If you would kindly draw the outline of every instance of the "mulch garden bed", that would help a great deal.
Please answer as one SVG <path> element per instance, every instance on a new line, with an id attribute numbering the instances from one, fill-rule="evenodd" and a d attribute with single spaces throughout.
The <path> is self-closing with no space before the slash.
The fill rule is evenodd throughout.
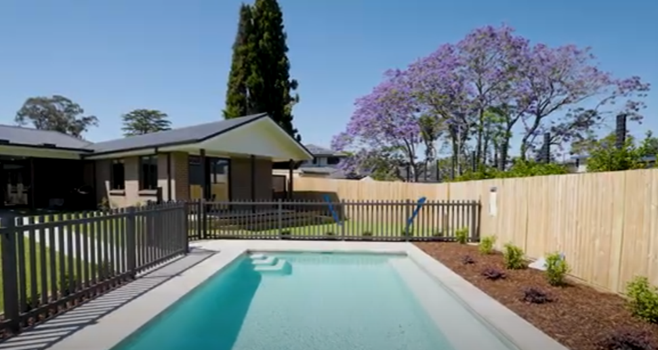
<path id="1" fill-rule="evenodd" d="M 478 252 L 478 247 L 453 243 L 423 243 L 415 244 L 422 250 L 436 259 L 493 298 L 571 350 L 600 350 L 598 343 L 605 337 L 620 331 L 643 332 L 651 339 L 654 349 L 658 349 L 658 325 L 652 325 L 632 317 L 626 306 L 624 299 L 617 295 L 598 291 L 590 287 L 573 283 L 564 287 L 553 287 L 548 284 L 543 272 L 534 269 L 514 270 L 505 270 L 501 254 L 484 255 Z M 533 304 L 523 301 L 524 290 L 532 286 L 543 291 L 552 298 L 552 302 L 541 304 Z M 483 270 L 490 267 L 503 270 L 507 277 L 495 281 L 489 280 L 482 276 Z M 472 257 L 473 263 L 465 265 L 464 258 L 467 254 Z"/>

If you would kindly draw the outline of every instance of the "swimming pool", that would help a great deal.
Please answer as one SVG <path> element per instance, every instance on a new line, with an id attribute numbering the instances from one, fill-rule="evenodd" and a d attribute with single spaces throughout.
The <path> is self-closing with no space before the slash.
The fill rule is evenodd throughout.
<path id="1" fill-rule="evenodd" d="M 401 349 L 425 350 L 433 349 L 458 350 L 475 348 L 497 350 L 516 349 L 512 344 L 483 322 L 438 282 L 433 279 L 405 255 L 338 253 L 331 254 L 313 253 L 261 253 L 243 255 L 181 299 L 116 346 L 112 350 L 178 350 L 185 347 L 201 350 L 312 349 L 320 350 L 351 349 L 396 350 Z"/>

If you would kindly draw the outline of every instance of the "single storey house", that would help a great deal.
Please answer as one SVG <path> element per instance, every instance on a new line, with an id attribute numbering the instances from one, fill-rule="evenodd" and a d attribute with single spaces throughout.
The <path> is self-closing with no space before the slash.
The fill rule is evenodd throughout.
<path id="1" fill-rule="evenodd" d="M 0 206 L 24 206 L 33 208 L 58 207 L 71 207 L 75 201 L 79 207 L 94 206 L 103 201 L 113 207 L 122 207 L 158 200 L 191 200 L 201 198 L 218 201 L 241 200 L 253 201 L 272 199 L 272 162 L 287 162 L 292 163 L 313 159 L 313 155 L 301 144 L 291 137 L 265 113 L 102 142 L 93 143 L 58 132 L 11 126 L 0 126 Z M 87 198 L 82 205 L 76 198 Z M 292 192 L 291 182 L 287 191 Z"/>

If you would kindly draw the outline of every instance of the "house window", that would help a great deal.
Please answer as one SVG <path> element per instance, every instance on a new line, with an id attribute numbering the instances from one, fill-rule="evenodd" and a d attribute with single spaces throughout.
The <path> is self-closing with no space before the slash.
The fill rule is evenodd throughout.
<path id="1" fill-rule="evenodd" d="M 150 156 L 144 156 L 140 157 L 140 169 L 139 184 L 140 190 L 153 190 L 157 189 L 157 155 L 152 155 Z"/>
<path id="2" fill-rule="evenodd" d="M 340 159 L 341 158 L 335 157 L 329 157 L 327 161 L 327 164 L 332 165 L 337 165 L 339 163 Z"/>
<path id="3" fill-rule="evenodd" d="M 312 164 L 317 164 L 318 160 L 318 159 L 314 157 L 312 161 Z"/>
<path id="4" fill-rule="evenodd" d="M 113 160 L 111 165 L 110 172 L 110 185 L 112 190 L 125 190 L 125 181 L 124 164 L 124 160 Z"/>

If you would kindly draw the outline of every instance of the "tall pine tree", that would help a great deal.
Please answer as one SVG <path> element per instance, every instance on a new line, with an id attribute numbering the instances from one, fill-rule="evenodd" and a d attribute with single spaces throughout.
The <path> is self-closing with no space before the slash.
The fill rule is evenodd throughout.
<path id="1" fill-rule="evenodd" d="M 286 131 L 298 140 L 302 140 L 292 123 L 293 118 L 292 111 L 293 107 L 299 100 L 299 96 L 294 93 L 297 88 L 297 81 L 289 77 L 290 63 L 287 56 L 288 50 L 284 28 L 282 12 L 277 0 L 257 0 L 251 9 L 245 4 L 241 9 L 240 23 L 234 48 L 232 68 L 229 80 L 229 90 L 227 94 L 227 105 L 224 115 L 228 118 L 254 113 L 265 112 Z"/>
<path id="2" fill-rule="evenodd" d="M 229 75 L 226 96 L 226 105 L 223 114 L 225 119 L 229 119 L 244 116 L 255 112 L 253 106 L 248 99 L 247 80 L 250 74 L 250 69 L 256 55 L 254 29 L 253 24 L 251 6 L 242 3 L 239 14 L 240 14 L 237 33 L 233 48 L 232 63 Z"/>

